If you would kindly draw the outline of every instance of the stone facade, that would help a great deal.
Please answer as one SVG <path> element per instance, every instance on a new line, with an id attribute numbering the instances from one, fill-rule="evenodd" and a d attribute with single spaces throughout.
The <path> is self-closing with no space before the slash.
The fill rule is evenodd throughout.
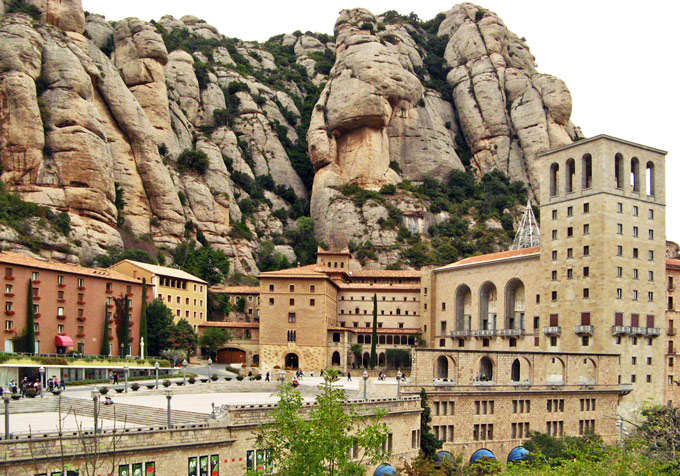
<path id="1" fill-rule="evenodd" d="M 680 405 L 680 371 L 678 371 L 676 366 L 680 364 L 678 356 L 680 341 L 677 330 L 680 325 L 680 318 L 679 305 L 680 294 L 676 289 L 680 282 L 680 260 L 673 258 L 666 259 L 666 300 L 667 304 L 666 317 L 666 328 L 661 330 L 665 333 L 665 338 L 662 344 L 665 352 L 665 359 L 664 366 L 665 370 L 664 391 L 664 401 L 677 406 Z"/>

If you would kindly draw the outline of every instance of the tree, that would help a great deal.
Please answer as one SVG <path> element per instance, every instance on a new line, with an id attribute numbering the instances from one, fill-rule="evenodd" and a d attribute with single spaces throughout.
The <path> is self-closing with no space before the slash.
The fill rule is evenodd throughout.
<path id="1" fill-rule="evenodd" d="M 373 300 L 373 311 L 372 334 L 371 349 L 369 365 L 370 365 L 371 369 L 375 368 L 378 362 L 377 353 L 376 348 L 378 339 L 377 334 L 377 294 L 374 293 Z"/>
<path id="2" fill-rule="evenodd" d="M 362 353 L 362 345 L 357 343 L 353 343 L 355 344 L 351 344 L 350 349 L 355 358 L 355 361 L 357 365 L 357 367 L 361 367 Z"/>
<path id="3" fill-rule="evenodd" d="M 431 431 L 430 423 L 432 420 L 431 415 L 431 411 L 429 407 L 427 394 L 424 388 L 421 388 L 420 394 L 422 411 L 421 416 L 420 439 L 420 449 L 427 458 L 433 458 L 437 451 L 443 446 L 443 441 L 437 439 Z"/>
<path id="4" fill-rule="evenodd" d="M 245 297 L 241 296 L 237 299 L 236 306 L 236 312 L 241 313 L 241 314 L 245 312 L 246 301 Z"/>
<path id="5" fill-rule="evenodd" d="M 199 339 L 199 346 L 206 349 L 207 353 L 214 358 L 214 354 L 227 342 L 233 338 L 227 329 L 222 329 L 215 327 L 211 327 L 206 329 Z"/>
<path id="6" fill-rule="evenodd" d="M 278 476 L 364 476 L 367 464 L 376 465 L 390 456 L 384 447 L 390 429 L 380 419 L 385 412 L 380 412 L 374 417 L 358 416 L 353 407 L 347 405 L 344 390 L 332 384 L 338 380 L 338 371 L 330 368 L 324 372 L 324 384 L 319 385 L 320 393 L 316 398 L 316 403 L 306 415 L 302 411 L 302 396 L 291 384 L 284 384 L 279 389 L 280 400 L 272 414 L 273 422 L 260 428 L 256 440 L 257 447 L 269 451 L 270 463 L 277 468 Z M 355 458 L 357 446 L 360 457 Z"/>
<path id="7" fill-rule="evenodd" d="M 140 352 L 142 351 L 141 346 L 142 338 L 145 345 L 148 346 L 148 334 L 146 314 L 147 304 L 147 291 L 146 278 L 142 278 L 141 302 L 140 321 L 140 328 L 139 332 L 140 340 Z"/>
<path id="8" fill-rule="evenodd" d="M 627 422 L 635 426 L 636 430 L 628 441 L 628 446 L 642 449 L 644 454 L 663 462 L 669 474 L 680 474 L 680 408 L 667 405 L 649 405 L 643 407 L 639 414 L 645 419 L 640 423 Z"/>
<path id="9" fill-rule="evenodd" d="M 160 300 L 156 299 L 152 303 L 148 305 L 146 309 L 148 333 L 148 355 L 153 356 L 159 356 L 162 351 L 169 348 L 169 341 L 170 335 L 174 326 L 173 321 L 173 315 L 171 310 Z"/>
<path id="10" fill-rule="evenodd" d="M 29 280 L 27 304 L 27 310 L 26 331 L 24 347 L 24 352 L 35 354 L 35 317 L 33 305 L 33 284 L 32 280 Z"/>
<path id="11" fill-rule="evenodd" d="M 130 338 L 129 334 L 130 320 L 130 301 L 129 297 L 125 294 L 124 301 L 124 308 L 122 322 L 122 328 L 120 331 L 119 342 L 123 350 L 121 357 L 130 355 Z"/>
<path id="12" fill-rule="evenodd" d="M 174 263 L 185 271 L 199 277 L 204 280 L 213 285 L 223 282 L 229 274 L 230 264 L 228 258 L 222 251 L 214 249 L 208 246 L 197 247 L 195 240 L 192 240 L 181 243 L 172 253 Z"/>
<path id="13" fill-rule="evenodd" d="M 198 339 L 197 335 L 190 324 L 184 319 L 182 319 L 176 323 L 170 336 L 169 341 L 171 348 L 185 351 L 188 356 L 194 355 Z"/>
<path id="14" fill-rule="evenodd" d="M 111 355 L 110 334 L 110 318 L 108 308 L 109 307 L 105 306 L 105 311 L 104 316 L 105 314 L 104 330 L 103 335 L 100 352 L 101 356 L 107 356 Z"/>

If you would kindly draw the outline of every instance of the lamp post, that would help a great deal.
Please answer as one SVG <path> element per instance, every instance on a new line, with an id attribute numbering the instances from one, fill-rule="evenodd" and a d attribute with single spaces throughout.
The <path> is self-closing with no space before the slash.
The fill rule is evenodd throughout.
<path id="1" fill-rule="evenodd" d="M 99 392 L 95 390 L 93 390 L 92 392 L 91 390 L 91 395 L 93 402 L 93 409 L 94 427 L 94 431 L 95 435 L 97 433 L 98 425 L 98 406 Z"/>
<path id="2" fill-rule="evenodd" d="M 166 397 L 167 401 L 167 424 L 168 428 L 172 428 L 171 413 L 171 406 L 172 390 L 170 389 L 166 389 L 165 392 Z"/>
<path id="3" fill-rule="evenodd" d="M 9 411 L 10 396 L 9 393 L 2 396 L 4 401 L 5 407 L 5 439 L 9 439 L 10 435 Z"/>
<path id="4" fill-rule="evenodd" d="M 401 371 L 398 371 L 397 374 L 397 398 L 400 398 L 400 390 L 402 374 Z"/>
<path id="5" fill-rule="evenodd" d="M 211 381 L 211 376 L 212 378 L 211 372 L 212 360 L 209 356 L 208 362 L 208 366 L 209 374 L 208 383 L 212 382 Z"/>
<path id="6" fill-rule="evenodd" d="M 183 374 L 183 385 L 186 385 L 186 370 L 187 362 L 185 358 L 182 362 Z"/>
<path id="7" fill-rule="evenodd" d="M 128 393 L 128 377 L 129 367 L 126 363 L 124 366 L 125 390 L 125 393 Z"/>
<path id="8" fill-rule="evenodd" d="M 285 376 L 286 374 L 284 370 L 280 370 L 279 375 L 279 379 L 281 382 L 282 385 L 285 381 Z"/>
<path id="9" fill-rule="evenodd" d="M 40 395 L 42 399 L 43 397 L 43 387 L 45 368 L 42 366 L 39 367 L 40 381 L 40 386 L 39 384 L 40 390 Z"/>
<path id="10" fill-rule="evenodd" d="M 156 381 L 155 388 L 158 389 L 159 381 L 159 363 L 157 360 L 154 364 Z"/>
<path id="11" fill-rule="evenodd" d="M 366 400 L 367 398 L 367 388 L 368 372 L 365 370 L 364 369 L 363 376 L 363 384 L 364 382 L 363 390 L 363 399 Z"/>

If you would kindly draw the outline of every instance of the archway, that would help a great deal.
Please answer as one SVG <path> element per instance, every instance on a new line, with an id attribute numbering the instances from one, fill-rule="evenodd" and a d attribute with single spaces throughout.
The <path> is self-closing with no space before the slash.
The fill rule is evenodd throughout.
<path id="1" fill-rule="evenodd" d="M 473 463 L 483 458 L 491 459 L 495 459 L 496 458 L 494 454 L 494 453 L 487 449 L 480 449 L 476 451 L 475 451 L 470 458 L 470 462 Z"/>
<path id="2" fill-rule="evenodd" d="M 546 384 L 564 384 L 564 373 L 565 365 L 563 361 L 557 357 L 553 357 L 550 361 L 546 368 Z"/>
<path id="3" fill-rule="evenodd" d="M 505 292 L 505 329 L 524 329 L 525 296 L 525 288 L 523 282 L 517 278 L 513 278 L 506 283 Z"/>
<path id="4" fill-rule="evenodd" d="M 259 365 L 259 354 L 254 354 L 253 357 L 253 362 L 255 365 Z"/>
<path id="5" fill-rule="evenodd" d="M 448 366 L 449 362 L 446 356 L 439 356 L 436 361 L 436 371 L 435 378 L 441 379 L 448 378 L 448 371 L 449 373 Z"/>
<path id="6" fill-rule="evenodd" d="M 480 287 L 479 294 L 479 328 L 483 330 L 496 329 L 496 321 L 497 311 L 496 307 L 497 299 L 497 290 L 495 285 L 491 282 L 487 281 Z"/>
<path id="7" fill-rule="evenodd" d="M 370 356 L 368 352 L 366 352 L 363 354 L 362 361 L 362 366 L 366 368 L 369 366 Z"/>
<path id="8" fill-rule="evenodd" d="M 236 348 L 229 348 L 231 347 L 218 350 L 215 359 L 216 363 L 229 364 L 246 364 L 246 351 Z"/>
<path id="9" fill-rule="evenodd" d="M 516 382 L 520 381 L 521 370 L 520 367 L 520 363 L 519 359 L 515 359 L 512 364 L 511 369 L 511 381 Z"/>
<path id="10" fill-rule="evenodd" d="M 553 197 L 558 195 L 559 191 L 559 166 L 556 162 L 550 165 L 550 176 L 549 180 L 550 186 L 550 196 Z"/>
<path id="11" fill-rule="evenodd" d="M 289 353 L 285 355 L 284 364 L 285 368 L 296 370 L 299 368 L 299 359 L 297 355 L 293 353 Z"/>
<path id="12" fill-rule="evenodd" d="M 331 360 L 331 365 L 337 366 L 341 365 L 341 359 L 340 354 L 338 351 L 334 351 L 336 352 L 333 352 Z"/>
<path id="13" fill-rule="evenodd" d="M 524 460 L 528 457 L 529 452 L 523 446 L 519 446 L 512 449 L 508 455 L 507 462 L 509 463 Z"/>
<path id="14" fill-rule="evenodd" d="M 462 284 L 456 289 L 455 296 L 455 330 L 471 330 L 471 291 L 468 285 Z"/>
<path id="15" fill-rule="evenodd" d="M 479 377 L 481 381 L 493 381 L 494 376 L 493 371 L 493 362 L 489 357 L 483 356 L 480 361 L 480 368 Z"/>
<path id="16" fill-rule="evenodd" d="M 380 367 L 384 367 L 386 363 L 386 354 L 383 352 L 378 355 L 378 364 Z"/>
<path id="17" fill-rule="evenodd" d="M 590 358 L 586 358 L 579 360 L 578 369 L 578 377 L 580 385 L 592 385 L 596 384 L 596 366 L 594 361 Z"/>

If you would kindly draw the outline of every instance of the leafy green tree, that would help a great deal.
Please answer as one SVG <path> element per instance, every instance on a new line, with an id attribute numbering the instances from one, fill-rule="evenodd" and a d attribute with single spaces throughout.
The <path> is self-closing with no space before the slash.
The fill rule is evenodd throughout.
<path id="1" fill-rule="evenodd" d="M 376 367 L 378 362 L 377 351 L 376 352 L 378 339 L 377 332 L 377 296 L 374 292 L 373 301 L 373 310 L 372 333 L 371 350 L 369 364 L 372 369 Z"/>
<path id="2" fill-rule="evenodd" d="M 257 264 L 261 272 L 274 271 L 282 269 L 290 268 L 292 265 L 282 253 L 275 251 L 275 244 L 269 241 L 266 241 L 261 244 L 260 250 L 257 255 Z"/>
<path id="3" fill-rule="evenodd" d="M 184 319 L 180 319 L 174 326 L 169 340 L 170 348 L 184 350 L 189 357 L 195 354 L 196 346 L 198 342 L 198 337 L 189 323 Z"/>
<path id="4" fill-rule="evenodd" d="M 94 265 L 98 267 L 109 267 L 125 259 L 129 259 L 135 261 L 152 264 L 158 264 L 156 259 L 147 252 L 141 249 L 119 250 L 121 249 L 109 249 L 107 253 L 98 255 L 94 260 Z"/>
<path id="5" fill-rule="evenodd" d="M 106 305 L 104 314 L 105 318 L 103 335 L 100 352 L 101 356 L 107 356 L 111 355 L 110 332 L 110 318 L 108 308 Z"/>
<path id="6" fill-rule="evenodd" d="M 316 254 L 319 244 L 314 236 L 314 228 L 312 219 L 308 216 L 303 216 L 296 219 L 297 229 L 288 232 L 287 236 L 301 265 L 306 265 L 316 263 Z"/>
<path id="7" fill-rule="evenodd" d="M 214 293 L 209 291 L 207 300 L 208 320 L 213 321 L 225 321 L 232 308 L 228 295 L 221 293 Z"/>
<path id="8" fill-rule="evenodd" d="M 174 326 L 173 321 L 173 315 L 171 310 L 160 300 L 157 299 L 147 306 L 146 314 L 147 316 L 148 338 L 147 347 L 149 356 L 160 356 L 161 352 L 169 348 L 169 339 Z"/>
<path id="9" fill-rule="evenodd" d="M 640 415 L 644 417 L 641 423 L 627 422 L 636 428 L 627 442 L 628 446 L 658 460 L 669 473 L 680 474 L 680 408 L 668 405 L 647 405 L 642 408 Z"/>
<path id="10" fill-rule="evenodd" d="M 355 344 L 351 344 L 350 349 L 355 358 L 355 362 L 357 363 L 357 367 L 361 367 L 362 357 L 362 345 L 357 343 L 353 343 Z"/>
<path id="11" fill-rule="evenodd" d="M 124 307 L 122 323 L 122 328 L 120 332 L 120 343 L 123 349 L 123 356 L 127 356 L 130 355 L 130 337 L 129 333 L 130 317 L 130 300 L 127 294 L 124 298 Z"/>
<path id="12" fill-rule="evenodd" d="M 140 337 L 140 344 L 143 338 L 146 347 L 148 344 L 148 332 L 146 314 L 147 304 L 147 289 L 146 278 L 142 278 L 141 302 L 140 321 L 140 329 L 139 333 Z M 141 346 L 140 349 L 141 352 Z"/>
<path id="13" fill-rule="evenodd" d="M 222 329 L 215 327 L 208 327 L 200 337 L 198 342 L 200 347 L 204 348 L 207 354 L 214 358 L 217 351 L 225 344 L 233 338 L 227 329 Z"/>
<path id="14" fill-rule="evenodd" d="M 209 160 L 205 152 L 198 150 L 192 150 L 186 149 L 177 157 L 177 163 L 180 171 L 193 170 L 201 174 L 205 173 L 210 164 Z"/>
<path id="15" fill-rule="evenodd" d="M 24 350 L 24 352 L 35 354 L 35 315 L 33 305 L 33 284 L 32 280 L 29 280 L 27 303 L 27 309 L 26 332 Z"/>
<path id="16" fill-rule="evenodd" d="M 431 431 L 430 423 L 432 421 L 430 408 L 428 404 L 428 397 L 424 388 L 421 388 L 420 394 L 422 411 L 421 415 L 420 436 L 420 448 L 426 458 L 433 458 L 437 451 L 443 446 L 443 441 L 437 439 Z"/>
<path id="17" fill-rule="evenodd" d="M 246 301 L 245 297 L 242 296 L 237 299 L 236 306 L 236 312 L 240 313 L 244 313 L 245 311 Z"/>
<path id="18" fill-rule="evenodd" d="M 271 462 L 277 470 L 277 476 L 362 476 L 366 474 L 366 465 L 377 465 L 390 456 L 384 448 L 389 432 L 387 425 L 380 420 L 384 413 L 380 413 L 375 417 L 359 417 L 354 408 L 347 404 L 344 390 L 333 384 L 339 379 L 337 370 L 329 369 L 324 372 L 324 383 L 319 386 L 320 393 L 316 398 L 316 403 L 306 415 L 302 412 L 303 397 L 288 383 L 278 388 L 280 399 L 272 415 L 273 423 L 261 427 L 258 432 L 256 443 L 258 448 L 269 450 Z M 356 445 L 359 449 L 359 459 L 353 458 L 353 449 Z"/>
<path id="19" fill-rule="evenodd" d="M 172 253 L 174 263 L 185 271 L 207 281 L 210 285 L 214 285 L 223 282 L 229 274 L 230 263 L 228 258 L 222 251 L 214 249 L 208 246 L 197 247 L 194 240 L 182 242 Z"/>

